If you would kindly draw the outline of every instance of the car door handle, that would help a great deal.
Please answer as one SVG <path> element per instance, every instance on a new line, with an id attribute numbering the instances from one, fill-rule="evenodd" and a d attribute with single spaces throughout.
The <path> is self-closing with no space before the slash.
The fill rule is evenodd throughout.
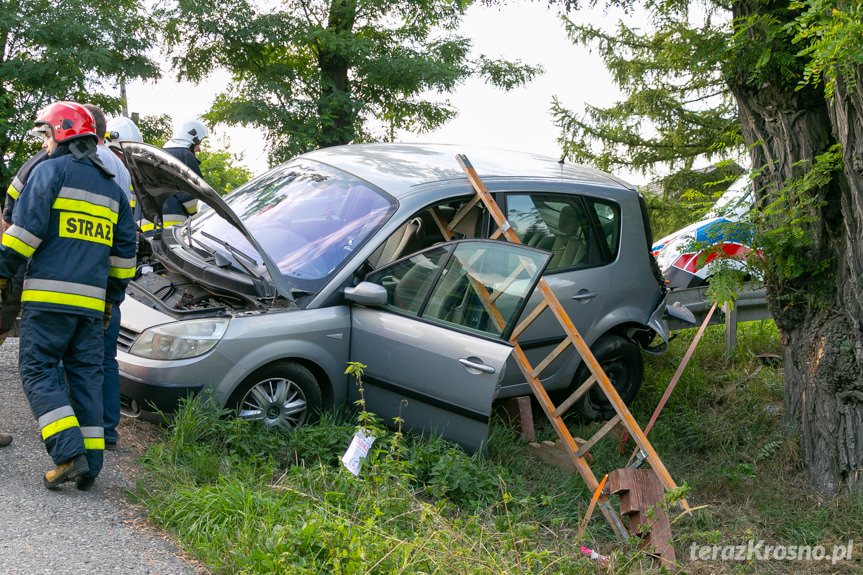
<path id="1" fill-rule="evenodd" d="M 485 373 L 490 374 L 494 374 L 496 370 L 494 367 L 487 365 L 483 363 L 477 358 L 460 358 L 458 361 L 464 366 L 469 369 L 473 369 Z"/>
<path id="2" fill-rule="evenodd" d="M 577 301 L 593 299 L 598 295 L 598 291 L 592 291 L 582 290 L 570 298 L 573 300 L 577 300 Z"/>

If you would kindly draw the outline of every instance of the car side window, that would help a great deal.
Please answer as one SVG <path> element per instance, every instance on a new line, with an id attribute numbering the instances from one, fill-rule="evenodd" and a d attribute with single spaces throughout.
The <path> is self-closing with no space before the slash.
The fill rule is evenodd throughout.
<path id="1" fill-rule="evenodd" d="M 602 232 L 600 240 L 604 242 L 608 249 L 608 253 L 612 260 L 616 258 L 620 242 L 621 224 L 620 209 L 618 205 L 613 203 L 600 200 L 593 198 L 585 198 L 588 204 L 596 216 L 598 220 Z"/>
<path id="2" fill-rule="evenodd" d="M 520 240 L 526 245 L 552 251 L 553 255 L 547 270 L 552 271 L 597 265 L 604 263 L 596 232 L 591 223 L 580 197 L 551 194 L 509 194 L 506 199 L 508 220 L 515 230 Z"/>
<path id="3" fill-rule="evenodd" d="M 369 262 L 373 269 L 380 267 L 423 249 L 448 240 L 447 232 L 455 239 L 482 237 L 482 226 L 485 216 L 485 207 L 479 202 L 471 208 L 460 211 L 472 197 L 464 197 L 450 200 L 425 208 L 415 214 L 384 241 L 369 257 Z M 452 223 L 457 214 L 459 219 L 452 227 Z"/>
<path id="4" fill-rule="evenodd" d="M 387 306 L 414 315 L 418 314 L 438 273 L 441 263 L 450 250 L 452 246 L 442 246 L 435 249 L 426 251 L 394 263 L 369 275 L 366 280 L 381 285 L 386 288 L 388 295 Z"/>
<path id="5" fill-rule="evenodd" d="M 389 297 L 384 307 L 433 321 L 496 337 L 506 337 L 511 331 L 549 256 L 539 251 L 527 250 L 514 244 L 489 240 L 475 240 L 455 244 L 449 243 L 429 249 L 372 272 L 365 280 L 384 286 Z"/>

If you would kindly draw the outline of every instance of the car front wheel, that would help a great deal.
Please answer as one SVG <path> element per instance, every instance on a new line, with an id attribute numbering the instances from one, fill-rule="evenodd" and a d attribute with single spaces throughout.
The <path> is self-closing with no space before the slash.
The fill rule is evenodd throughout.
<path id="1" fill-rule="evenodd" d="M 643 359 L 637 344 L 618 335 L 606 335 L 599 339 L 591 349 L 593 354 L 624 402 L 627 406 L 632 402 L 641 386 L 644 370 Z M 576 409 L 586 421 L 603 421 L 615 416 L 615 410 L 596 382 L 591 389 L 579 400 Z M 583 361 L 577 370 L 574 384 L 577 389 L 591 374 Z"/>
<path id="2" fill-rule="evenodd" d="M 227 404 L 236 411 L 238 417 L 249 420 L 257 421 L 266 426 L 292 430 L 304 424 L 316 421 L 319 416 L 322 405 L 320 386 L 311 372 L 303 366 L 294 362 L 279 362 L 261 368 L 246 379 L 236 390 Z"/>

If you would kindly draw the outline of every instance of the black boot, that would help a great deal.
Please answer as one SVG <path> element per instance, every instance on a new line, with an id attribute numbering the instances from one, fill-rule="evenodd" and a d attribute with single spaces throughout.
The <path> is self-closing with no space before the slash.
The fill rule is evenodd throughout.
<path id="1" fill-rule="evenodd" d="M 79 476 L 76 480 L 76 489 L 83 491 L 89 491 L 95 482 L 95 478 L 86 476 Z"/>

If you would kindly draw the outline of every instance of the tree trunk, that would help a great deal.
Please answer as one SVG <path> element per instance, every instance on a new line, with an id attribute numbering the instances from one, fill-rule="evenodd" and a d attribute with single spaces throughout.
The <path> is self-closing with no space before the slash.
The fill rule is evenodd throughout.
<path id="1" fill-rule="evenodd" d="M 325 147 L 350 143 L 355 137 L 355 112 L 349 80 L 349 55 L 341 38 L 353 32 L 357 14 L 356 0 L 331 0 L 328 22 L 324 39 L 318 43 L 318 64 L 320 69 L 321 87 L 321 96 L 318 106 L 318 114 L 321 124 L 321 131 L 318 140 L 319 147 Z"/>
<path id="2" fill-rule="evenodd" d="M 817 218 L 811 227 L 811 261 L 830 261 L 826 272 L 808 273 L 788 281 L 770 272 L 766 278 L 769 308 L 781 333 L 784 355 L 787 416 L 799 434 L 802 457 L 813 491 L 827 498 L 843 492 L 863 494 L 863 334 L 860 327 L 863 320 L 863 227 L 863 143 L 860 113 L 863 107 L 860 95 L 837 89 L 835 101 L 829 106 L 820 88 L 809 87 L 796 91 L 795 86 L 779 83 L 754 86 L 742 83 L 732 86 L 739 107 L 744 139 L 749 148 L 753 168 L 763 172 L 753 181 L 758 198 L 771 201 L 787 180 L 800 176 L 805 169 L 796 163 L 823 153 L 837 141 L 844 145 L 845 170 L 836 172 L 829 184 L 813 192 L 824 203 L 814 210 Z"/>

